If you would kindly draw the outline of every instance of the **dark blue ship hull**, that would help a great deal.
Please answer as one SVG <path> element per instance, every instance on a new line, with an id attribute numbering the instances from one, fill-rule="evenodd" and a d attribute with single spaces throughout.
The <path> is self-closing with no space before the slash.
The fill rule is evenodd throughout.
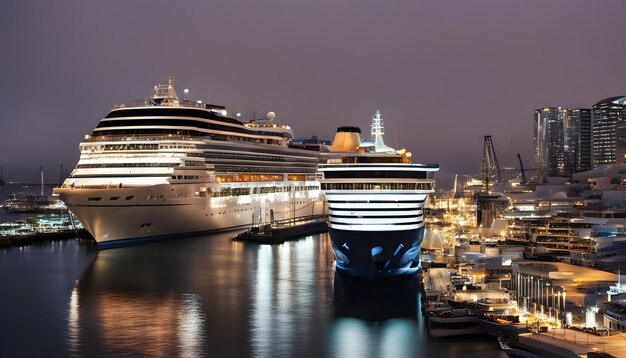
<path id="1" fill-rule="evenodd" d="M 399 231 L 373 232 L 340 230 L 331 228 L 329 230 L 336 261 L 336 270 L 347 275 L 371 279 L 401 275 L 412 275 L 418 273 L 420 266 L 420 259 L 419 255 L 424 233 L 424 227 L 418 229 Z"/>

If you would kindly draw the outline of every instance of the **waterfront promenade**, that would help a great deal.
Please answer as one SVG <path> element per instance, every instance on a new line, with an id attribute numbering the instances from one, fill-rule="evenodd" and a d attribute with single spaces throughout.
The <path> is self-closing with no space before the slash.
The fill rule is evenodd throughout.
<path id="1" fill-rule="evenodd" d="M 519 336 L 519 344 L 525 345 L 563 356 L 586 356 L 588 352 L 603 352 L 608 353 L 616 357 L 623 357 L 626 352 L 626 340 L 622 335 L 612 336 L 598 336 L 571 329 L 557 328 L 559 329 L 550 329 L 544 333 L 533 333 L 523 334 Z"/>

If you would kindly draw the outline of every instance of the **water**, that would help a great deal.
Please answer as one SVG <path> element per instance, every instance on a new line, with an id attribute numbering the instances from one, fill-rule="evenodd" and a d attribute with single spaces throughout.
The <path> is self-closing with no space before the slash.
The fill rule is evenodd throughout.
<path id="1" fill-rule="evenodd" d="M 102 251 L 97 252 L 92 244 L 70 240 L 0 250 L 0 318 L 0 351 L 3 357 L 23 356 L 130 357 L 142 356 L 185 357 L 220 356 L 291 357 L 424 357 L 507 357 L 498 348 L 496 339 L 486 336 L 437 339 L 428 337 L 420 312 L 416 279 L 376 283 L 349 280 L 335 274 L 329 238 L 325 233 L 275 247 L 230 241 L 234 233 L 227 233 Z"/>

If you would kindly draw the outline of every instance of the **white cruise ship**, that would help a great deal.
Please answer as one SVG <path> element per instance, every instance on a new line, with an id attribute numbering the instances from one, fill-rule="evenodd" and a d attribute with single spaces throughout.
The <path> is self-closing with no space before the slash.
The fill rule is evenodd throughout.
<path id="1" fill-rule="evenodd" d="M 323 152 L 319 170 L 323 175 L 321 187 L 329 206 L 329 229 L 338 271 L 354 276 L 374 278 L 416 273 L 419 269 L 419 255 L 424 229 L 423 208 L 428 194 L 434 191 L 433 175 L 440 167 L 436 165 L 410 164 L 411 154 L 405 150 L 396 150 L 384 145 L 382 119 L 378 110 L 373 118 L 372 131 L 372 142 L 361 142 L 359 127 L 339 127 L 328 154 Z"/>
<path id="2" fill-rule="evenodd" d="M 289 148 L 287 143 L 292 136 L 291 127 L 267 121 L 244 122 L 228 117 L 225 107 L 178 99 L 170 77 L 166 83 L 155 85 L 153 96 L 132 104 L 117 105 L 80 144 L 80 160 L 62 186 L 53 190 L 93 236 L 101 247 L 134 243 L 140 240 L 236 229 L 260 222 L 298 218 L 323 213 L 323 202 L 317 176 L 318 152 Z"/>

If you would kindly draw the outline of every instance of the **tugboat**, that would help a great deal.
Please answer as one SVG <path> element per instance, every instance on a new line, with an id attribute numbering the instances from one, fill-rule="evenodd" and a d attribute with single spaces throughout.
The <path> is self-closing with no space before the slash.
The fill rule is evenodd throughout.
<path id="1" fill-rule="evenodd" d="M 439 170 L 439 164 L 414 164 L 410 162 L 411 153 L 403 149 L 396 150 L 386 145 L 383 140 L 383 124 L 380 112 L 376 110 L 371 127 L 372 142 L 361 141 L 359 127 L 339 127 L 328 153 L 321 153 L 319 172 L 323 174 L 321 187 L 329 206 L 329 230 L 336 261 L 335 265 L 338 272 L 369 279 L 417 273 L 420 267 L 419 255 L 424 232 L 424 204 L 429 193 L 434 192 L 433 173 Z"/>

